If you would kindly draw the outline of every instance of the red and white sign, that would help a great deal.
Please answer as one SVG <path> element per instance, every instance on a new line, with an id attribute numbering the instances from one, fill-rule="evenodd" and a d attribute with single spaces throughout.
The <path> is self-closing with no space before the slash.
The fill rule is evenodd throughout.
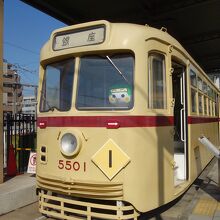
<path id="1" fill-rule="evenodd" d="M 35 174 L 36 172 L 36 163 L 37 153 L 33 152 L 30 152 L 29 160 L 27 173 L 30 173 Z"/>

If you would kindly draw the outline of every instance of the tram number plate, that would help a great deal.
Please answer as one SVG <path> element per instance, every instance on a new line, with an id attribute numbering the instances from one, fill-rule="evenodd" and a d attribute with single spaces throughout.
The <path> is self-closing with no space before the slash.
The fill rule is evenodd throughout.
<path id="1" fill-rule="evenodd" d="M 82 163 L 75 161 L 63 160 L 59 160 L 58 163 L 58 168 L 61 169 L 69 170 L 78 171 L 83 170 L 81 171 L 86 172 L 86 162 L 80 162 Z"/>

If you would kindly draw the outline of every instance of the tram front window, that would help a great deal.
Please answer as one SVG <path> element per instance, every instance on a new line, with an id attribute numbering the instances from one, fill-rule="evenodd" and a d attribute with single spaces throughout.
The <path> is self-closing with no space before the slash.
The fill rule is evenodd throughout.
<path id="1" fill-rule="evenodd" d="M 133 79 L 134 61 L 134 57 L 130 54 L 116 54 L 118 55 L 106 56 L 87 56 L 81 57 L 80 62 L 76 104 L 76 108 L 80 110 L 90 110 L 101 109 L 105 110 L 122 109 L 129 109 L 133 107 Z"/>
<path id="2" fill-rule="evenodd" d="M 46 67 L 43 84 L 41 93 L 41 97 L 40 110 L 42 112 L 52 111 L 56 109 L 60 111 L 66 111 L 70 110 L 72 101 L 72 94 L 73 82 L 74 72 L 75 60 L 73 59 L 68 59 L 70 60 L 66 60 L 48 65 Z"/>

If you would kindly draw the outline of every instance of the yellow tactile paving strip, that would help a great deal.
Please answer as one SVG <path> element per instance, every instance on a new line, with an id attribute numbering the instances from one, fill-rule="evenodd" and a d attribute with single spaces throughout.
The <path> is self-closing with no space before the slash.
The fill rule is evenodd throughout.
<path id="1" fill-rule="evenodd" d="M 193 214 L 199 215 L 212 216 L 213 216 L 216 211 L 219 210 L 220 210 L 220 203 L 214 199 L 208 198 L 201 198 L 197 203 L 193 211 Z"/>

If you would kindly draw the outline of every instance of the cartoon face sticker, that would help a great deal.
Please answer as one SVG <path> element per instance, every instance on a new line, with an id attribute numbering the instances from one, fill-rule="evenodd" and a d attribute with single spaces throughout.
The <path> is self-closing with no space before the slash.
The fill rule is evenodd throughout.
<path id="1" fill-rule="evenodd" d="M 118 87 L 120 88 L 114 88 L 110 89 L 109 94 L 109 102 L 114 105 L 117 106 L 127 106 L 128 104 L 131 100 L 131 90 L 129 88 L 121 87 L 122 88 Z"/>

